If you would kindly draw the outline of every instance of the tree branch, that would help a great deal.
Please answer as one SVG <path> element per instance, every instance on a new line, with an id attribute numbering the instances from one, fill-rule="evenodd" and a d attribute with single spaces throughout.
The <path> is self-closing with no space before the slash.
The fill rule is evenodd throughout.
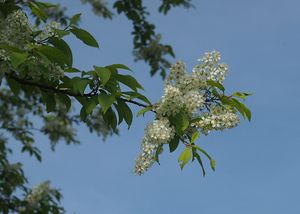
<path id="1" fill-rule="evenodd" d="M 98 96 L 98 94 L 93 94 L 89 93 L 83 94 L 73 92 L 69 90 L 65 90 L 57 88 L 52 86 L 41 84 L 37 82 L 33 82 L 28 80 L 18 78 L 17 76 L 13 75 L 6 75 L 10 78 L 16 81 L 21 84 L 31 86 L 37 87 L 41 89 L 42 90 L 50 91 L 56 93 L 65 94 L 74 97 L 89 97 Z M 120 97 L 119 99 L 123 100 L 122 101 L 130 103 L 145 108 L 150 106 L 143 104 L 136 101 L 130 100 L 123 98 Z"/>

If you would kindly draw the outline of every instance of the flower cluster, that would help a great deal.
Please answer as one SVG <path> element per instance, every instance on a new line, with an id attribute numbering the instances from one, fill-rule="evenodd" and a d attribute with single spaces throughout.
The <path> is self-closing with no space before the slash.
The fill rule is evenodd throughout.
<path id="1" fill-rule="evenodd" d="M 169 117 L 177 117 L 178 112 L 188 116 L 189 120 L 198 119 L 189 126 L 192 128 L 196 128 L 202 133 L 207 134 L 212 130 L 221 130 L 235 127 L 239 122 L 239 117 L 231 108 L 222 106 L 218 103 L 213 101 L 213 94 L 208 82 L 213 81 L 221 83 L 223 82 L 228 71 L 228 67 L 225 63 L 220 63 L 221 57 L 218 51 L 213 51 L 204 55 L 199 61 L 200 63 L 194 67 L 191 74 L 187 73 L 185 64 L 181 61 L 176 62 L 170 69 L 170 73 L 166 80 L 165 84 L 164 93 L 158 103 L 153 106 L 153 110 L 156 112 L 158 119 L 146 127 L 141 153 L 136 160 L 135 173 L 140 175 L 150 167 L 151 167 L 155 160 L 155 156 L 158 146 L 170 142 L 175 135 L 175 131 L 169 121 Z"/>
<path id="2" fill-rule="evenodd" d="M 195 127 L 201 129 L 202 133 L 207 134 L 212 130 L 221 130 L 233 128 L 239 124 L 240 120 L 237 114 L 235 113 L 230 109 L 225 109 L 219 106 L 216 106 L 212 108 L 210 113 L 205 113 L 200 117 L 198 121 L 191 125 Z"/>
<path id="3" fill-rule="evenodd" d="M 23 11 L 19 10 L 15 10 L 6 17 L 6 19 L 1 19 L 0 22 L 0 42 L 2 43 L 6 43 L 12 46 L 14 46 L 20 48 L 24 48 L 29 41 L 30 43 L 32 32 L 28 19 L 26 15 Z"/>
<path id="4" fill-rule="evenodd" d="M 39 43 L 34 40 L 33 33 L 33 29 L 38 27 L 32 27 L 29 22 L 28 18 L 24 12 L 20 10 L 16 10 L 9 14 L 8 14 L 6 18 L 0 18 L 0 43 L 4 43 L 22 50 L 28 51 L 32 45 L 39 45 Z M 58 80 L 64 76 L 64 70 L 61 66 L 54 62 L 49 62 L 49 61 L 37 56 L 29 56 L 26 61 L 28 70 L 26 73 L 30 79 L 38 81 L 43 78 L 52 81 Z M 0 80 L 6 74 L 11 73 L 12 69 L 10 63 L 11 59 L 9 54 L 6 50 L 2 49 L 0 51 Z M 45 27 L 37 37 L 40 41 L 48 38 L 57 36 L 55 30 L 60 28 L 60 23 L 54 21 L 45 25 Z"/>
<path id="5" fill-rule="evenodd" d="M 37 207 L 41 200 L 48 195 L 51 190 L 49 181 L 46 181 L 34 187 L 29 194 L 25 197 L 25 201 L 27 201 L 31 208 L 32 207 Z"/>
<path id="6" fill-rule="evenodd" d="M 173 137 L 175 133 L 174 128 L 170 126 L 170 124 L 167 118 L 161 118 L 155 120 L 146 127 L 145 131 L 145 135 L 143 141 L 141 150 L 141 154 L 137 158 L 134 172 L 139 175 L 143 174 L 148 168 L 150 168 L 155 161 L 155 154 L 157 149 L 159 145 L 169 143 L 169 142 Z"/>
<path id="7" fill-rule="evenodd" d="M 57 37 L 58 35 L 57 36 L 56 30 L 60 30 L 61 26 L 61 24 L 55 21 L 52 21 L 50 22 L 45 25 L 45 28 L 38 36 L 39 39 L 42 40 L 46 39 L 50 37 Z"/>

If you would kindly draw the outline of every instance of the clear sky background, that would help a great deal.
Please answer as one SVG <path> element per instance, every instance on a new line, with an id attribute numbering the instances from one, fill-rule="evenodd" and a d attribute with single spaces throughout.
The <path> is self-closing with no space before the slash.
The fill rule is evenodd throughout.
<path id="1" fill-rule="evenodd" d="M 221 52 L 223 59 L 231 67 L 225 83 L 228 93 L 237 90 L 254 92 L 253 96 L 247 101 L 247 105 L 252 109 L 253 119 L 250 123 L 243 121 L 239 127 L 219 133 L 212 133 L 209 137 L 202 136 L 199 140 L 200 145 L 208 151 L 217 161 L 216 171 L 212 173 L 206 161 L 207 176 L 203 178 L 198 163 L 188 164 L 181 173 L 177 160 L 179 152 L 170 154 L 166 150 L 161 157 L 161 166 L 156 165 L 141 177 L 133 175 L 135 159 L 139 152 L 145 125 L 153 119 L 151 113 L 143 118 L 135 118 L 132 128 L 128 131 L 124 125 L 120 129 L 120 136 L 109 137 L 106 142 L 91 133 L 82 125 L 77 132 L 83 144 L 76 146 L 66 146 L 62 143 L 57 146 L 56 152 L 51 152 L 47 139 L 40 136 L 38 140 L 43 152 L 43 164 L 38 163 L 33 159 L 16 158 L 25 161 L 25 169 L 30 180 L 35 184 L 48 179 L 52 181 L 52 185 L 61 189 L 64 196 L 63 203 L 68 213 L 87 214 L 85 213 L 130 214 L 183 213 L 196 214 L 200 213 L 207 214 L 300 214 L 300 130 L 299 119 L 300 101 L 299 96 L 300 62 L 300 2 L 296 0 L 194 0 L 195 9 L 174 9 L 166 17 L 157 13 L 159 1 L 155 1 L 145 1 L 151 12 L 150 20 L 157 26 L 157 32 L 162 33 L 164 42 L 172 45 L 178 59 L 184 60 L 190 69 L 197 63 L 197 59 L 205 52 L 215 49 Z M 88 69 L 95 65 L 103 66 L 114 63 L 122 63 L 131 67 L 137 78 L 145 88 L 145 94 L 154 102 L 162 96 L 163 82 L 158 74 L 150 79 L 148 66 L 143 63 L 135 63 L 131 54 L 132 48 L 131 23 L 123 16 L 116 16 L 111 22 L 95 17 L 88 6 L 82 6 L 79 1 L 64 1 L 59 1 L 68 8 L 68 14 L 83 12 L 81 26 L 91 32 L 100 41 L 101 49 L 88 48 L 79 41 L 70 39 L 74 52 L 76 66 L 82 69 Z"/>

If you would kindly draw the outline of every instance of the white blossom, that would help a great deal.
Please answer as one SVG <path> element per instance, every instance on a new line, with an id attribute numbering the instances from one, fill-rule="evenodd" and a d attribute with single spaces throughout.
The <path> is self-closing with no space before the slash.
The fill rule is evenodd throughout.
<path id="1" fill-rule="evenodd" d="M 7 16 L 5 20 L 1 20 L 0 27 L 1 25 L 0 32 L 0 42 L 2 43 L 6 43 L 10 45 L 22 48 L 30 41 L 32 32 L 28 19 L 26 15 L 23 11 L 19 10 L 15 10 Z"/>
<path id="2" fill-rule="evenodd" d="M 155 120 L 146 127 L 145 133 L 142 145 L 142 150 L 136 161 L 135 173 L 140 175 L 150 168 L 155 161 L 155 154 L 159 145 L 169 143 L 175 134 L 175 131 L 169 122 L 168 117 L 176 117 L 179 112 L 189 117 L 189 120 L 200 118 L 194 122 L 189 126 L 199 129 L 202 133 L 207 134 L 212 130 L 222 130 L 232 128 L 238 125 L 239 121 L 238 115 L 230 108 L 219 106 L 212 101 L 211 88 L 209 87 L 207 82 L 210 80 L 216 81 L 221 83 L 223 82 L 228 71 L 228 66 L 225 64 L 220 62 L 221 58 L 220 52 L 214 51 L 211 52 L 205 53 L 203 57 L 199 59 L 200 63 L 194 67 L 191 74 L 187 73 L 185 64 L 181 61 L 177 61 L 170 69 L 170 73 L 165 82 L 164 93 L 160 100 L 154 106 L 154 110 L 157 114 L 158 119 Z"/>
<path id="3" fill-rule="evenodd" d="M 157 149 L 159 145 L 167 143 L 174 137 L 175 131 L 173 127 L 171 127 L 169 122 L 167 118 L 161 118 L 153 121 L 153 122 L 146 126 L 145 133 L 143 141 L 140 155 L 137 157 L 136 162 L 134 173 L 140 175 L 144 173 L 146 171 L 152 166 L 155 161 L 155 154 Z"/>
<path id="4" fill-rule="evenodd" d="M 134 173 L 138 175 L 141 175 L 151 167 L 155 161 L 155 156 L 156 150 L 158 146 L 157 144 L 153 144 L 148 142 L 149 141 L 144 140 L 142 144 L 142 147 L 140 155 L 137 157 L 135 166 Z"/>
<path id="5" fill-rule="evenodd" d="M 41 40 L 51 37 L 58 37 L 57 33 L 55 32 L 56 30 L 61 28 L 61 24 L 60 23 L 55 21 L 52 21 L 50 22 L 45 25 L 45 29 L 38 35 L 38 38 Z"/>
<path id="6" fill-rule="evenodd" d="M 211 108 L 211 112 L 206 113 L 202 115 L 198 121 L 191 125 L 197 128 L 200 128 L 204 134 L 208 134 L 210 130 L 220 130 L 229 129 L 235 127 L 239 124 L 240 120 L 237 114 L 230 109 L 226 109 L 218 106 L 214 106 L 216 107 Z"/>
<path id="7" fill-rule="evenodd" d="M 191 114 L 195 113 L 198 109 L 203 107 L 205 102 L 205 98 L 204 97 L 199 91 L 195 90 L 191 91 L 189 91 L 189 92 L 185 94 L 183 98 L 185 102 L 184 101 L 185 107 L 186 109 L 189 114 Z"/>
<path id="8" fill-rule="evenodd" d="M 159 115 L 174 115 L 180 111 L 180 110 L 183 106 L 183 102 L 182 97 L 183 95 L 181 91 L 177 87 L 170 85 L 166 85 L 164 89 L 164 94 L 161 99 L 161 100 L 158 104 L 157 108 L 155 109 Z"/>
<path id="9" fill-rule="evenodd" d="M 49 180 L 38 185 L 33 188 L 32 189 L 30 193 L 25 197 L 25 201 L 27 201 L 31 207 L 35 207 L 39 205 L 38 204 L 44 197 L 48 195 L 48 193 L 51 191 L 50 184 Z"/>
<path id="10" fill-rule="evenodd" d="M 150 142 L 154 144 L 162 144 L 167 143 L 173 138 L 174 134 L 174 128 L 170 126 L 170 123 L 168 119 L 163 117 L 164 118 L 157 119 L 155 120 L 146 127 L 145 135 L 145 139 Z"/>

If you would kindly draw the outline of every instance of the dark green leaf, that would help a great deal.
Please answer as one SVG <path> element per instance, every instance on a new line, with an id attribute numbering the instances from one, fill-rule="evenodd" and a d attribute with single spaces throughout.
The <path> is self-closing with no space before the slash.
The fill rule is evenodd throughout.
<path id="1" fill-rule="evenodd" d="M 81 15 L 81 13 L 77 13 L 79 14 L 75 14 L 74 17 L 73 15 L 70 21 L 70 25 L 75 25 L 79 22 Z"/>
<path id="2" fill-rule="evenodd" d="M 98 104 L 98 100 L 97 97 L 94 96 L 94 97 L 87 99 L 87 101 L 85 105 L 85 110 L 88 115 L 91 114 L 97 105 Z"/>
<path id="3" fill-rule="evenodd" d="M 138 82 L 135 78 L 129 75 L 125 75 L 117 74 L 116 77 L 117 80 L 130 88 L 135 91 L 137 91 L 137 87 L 138 88 L 143 90 L 143 88 Z"/>
<path id="4" fill-rule="evenodd" d="M 18 96 L 21 88 L 19 83 L 13 79 L 12 78 L 8 78 L 7 76 L 6 80 L 11 90 L 14 94 L 16 96 Z"/>
<path id="5" fill-rule="evenodd" d="M 206 173 L 205 170 L 202 160 L 199 154 L 193 149 L 193 158 L 194 156 L 197 160 L 202 170 L 202 173 L 204 177 Z"/>
<path id="6" fill-rule="evenodd" d="M 175 126 L 175 130 L 177 134 L 182 135 L 184 131 L 188 128 L 189 124 L 189 119 L 187 115 L 182 111 L 180 112 L 174 116 L 169 117 L 170 122 Z"/>
<path id="7" fill-rule="evenodd" d="M 203 149 L 197 146 L 193 145 L 193 149 L 194 148 L 198 150 L 202 153 L 210 160 L 210 164 L 212 169 L 215 170 L 215 167 L 216 163 L 214 159 L 212 159 L 210 155 Z"/>
<path id="8" fill-rule="evenodd" d="M 90 82 L 90 80 L 86 78 L 75 77 L 71 79 L 67 77 L 62 78 L 63 84 L 59 85 L 59 88 L 64 88 L 70 89 L 75 93 L 81 93 L 79 94 L 83 95 L 85 90 L 87 86 Z"/>
<path id="9" fill-rule="evenodd" d="M 122 109 L 115 103 L 113 104 L 117 111 L 118 115 L 118 125 L 121 124 L 124 118 Z"/>
<path id="10" fill-rule="evenodd" d="M 224 86 L 220 83 L 212 80 L 208 80 L 207 83 L 208 85 L 216 87 L 222 91 L 223 93 L 225 90 Z"/>
<path id="11" fill-rule="evenodd" d="M 131 110 L 127 104 L 123 101 L 120 99 L 118 99 L 118 104 L 121 109 L 122 109 L 123 115 L 125 120 L 128 125 L 128 129 L 129 129 L 132 123 L 133 115 Z"/>
<path id="12" fill-rule="evenodd" d="M 143 95 L 135 91 L 131 91 L 129 92 L 122 92 L 122 93 L 130 96 L 130 99 L 132 99 L 136 98 L 143 101 L 148 104 L 151 105 L 152 105 L 148 98 L 147 98 Z"/>
<path id="13" fill-rule="evenodd" d="M 73 68 L 69 68 L 65 69 L 65 72 L 72 73 L 76 73 L 81 72 L 79 69 L 75 68 L 71 67 Z"/>
<path id="14" fill-rule="evenodd" d="M 69 63 L 69 59 L 62 51 L 57 48 L 49 46 L 39 46 L 37 49 L 38 51 L 44 55 L 51 61 L 53 61 L 57 63 L 62 66 L 70 64 Z"/>
<path id="15" fill-rule="evenodd" d="M 97 75 L 100 79 L 102 83 L 103 86 L 105 86 L 105 85 L 109 80 L 111 75 L 111 71 L 108 69 L 104 67 L 100 67 L 94 66 L 95 71 Z"/>
<path id="16" fill-rule="evenodd" d="M 156 150 L 155 155 L 155 161 L 160 165 L 159 159 L 159 155 L 163 152 L 163 144 L 160 144 Z"/>
<path id="17" fill-rule="evenodd" d="M 113 64 L 105 67 L 107 67 L 107 68 L 122 69 L 126 70 L 131 71 L 131 69 L 125 65 L 121 64 Z"/>
<path id="18" fill-rule="evenodd" d="M 69 30 L 79 39 L 86 44 L 90 46 L 99 48 L 99 45 L 95 38 L 88 32 L 80 28 L 73 27 L 73 28 Z"/>
<path id="19" fill-rule="evenodd" d="M 66 112 L 68 112 L 71 106 L 71 100 L 67 95 L 63 94 L 56 94 L 57 99 L 64 105 L 65 105 Z"/>
<path id="20" fill-rule="evenodd" d="M 53 37 L 49 39 L 48 42 L 58 49 L 64 54 L 65 54 L 66 58 L 66 64 L 71 67 L 73 62 L 73 57 L 71 49 L 69 46 L 64 40 L 60 39 L 58 39 Z"/>
<path id="21" fill-rule="evenodd" d="M 137 116 L 143 115 L 147 112 L 152 110 L 152 106 L 150 106 L 145 108 L 144 108 L 140 110 L 137 114 Z"/>
<path id="22" fill-rule="evenodd" d="M 170 152 L 174 152 L 177 148 L 179 144 L 179 137 L 176 135 L 169 143 L 169 148 Z"/>
<path id="23" fill-rule="evenodd" d="M 58 35 L 59 38 L 64 38 L 62 37 L 66 36 L 70 34 L 70 32 L 63 30 L 58 29 L 54 29 L 55 34 Z"/>
<path id="24" fill-rule="evenodd" d="M 54 94 L 50 93 L 42 92 L 42 99 L 43 101 L 46 105 L 46 109 L 48 113 L 50 112 L 54 112 L 56 107 L 56 103 L 55 99 Z"/>
<path id="25" fill-rule="evenodd" d="M 13 52 L 9 54 L 10 60 L 14 68 L 16 68 L 27 60 L 28 56 L 28 54 L 27 53 L 23 53 Z"/>
<path id="26" fill-rule="evenodd" d="M 111 109 L 113 108 L 109 108 L 106 113 L 103 114 L 103 118 L 107 125 L 111 127 L 111 128 L 115 130 L 117 126 L 117 118 L 115 112 Z"/>
<path id="27" fill-rule="evenodd" d="M 114 96 L 112 95 L 104 94 L 100 94 L 99 96 L 98 94 L 98 99 L 99 103 L 101 106 L 103 113 L 107 113 L 106 112 L 116 100 Z"/>
<path id="28" fill-rule="evenodd" d="M 29 4 L 28 5 L 34 15 L 35 15 L 45 22 L 46 22 L 46 21 L 48 17 L 47 13 L 43 10 L 45 9 L 41 7 L 41 5 L 34 3 L 36 2 L 31 1 L 27 3 Z"/>

